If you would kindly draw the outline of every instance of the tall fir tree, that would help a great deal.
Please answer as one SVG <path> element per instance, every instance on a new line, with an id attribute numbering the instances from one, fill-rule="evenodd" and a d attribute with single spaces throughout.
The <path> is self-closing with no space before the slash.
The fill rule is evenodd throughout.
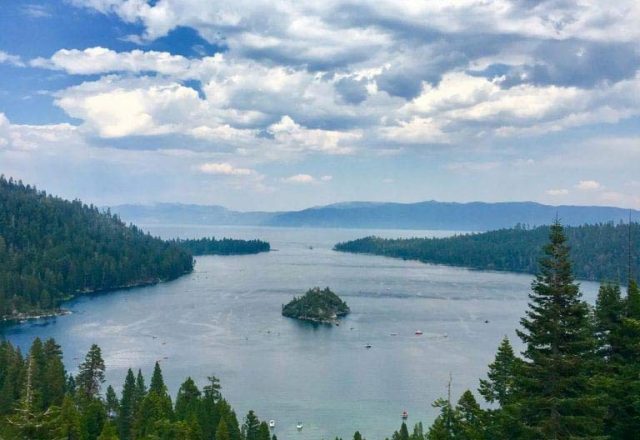
<path id="1" fill-rule="evenodd" d="M 93 343 L 85 358 L 84 362 L 80 365 L 78 374 L 76 378 L 76 383 L 79 391 L 82 398 L 88 401 L 92 400 L 98 397 L 101 389 L 102 384 L 105 380 L 105 366 L 100 347 Z"/>
<path id="2" fill-rule="evenodd" d="M 529 306 L 525 317 L 521 319 L 522 330 L 518 330 L 518 335 L 526 345 L 524 353 L 525 359 L 516 378 L 515 405 L 524 428 L 531 438 L 552 440 L 593 438 L 601 432 L 603 409 L 591 385 L 590 378 L 594 362 L 595 343 L 588 307 L 582 300 L 578 284 L 574 283 L 569 256 L 569 251 L 561 224 L 557 220 L 550 228 L 549 242 L 544 248 L 544 255 L 539 264 L 539 273 L 533 283 Z"/>

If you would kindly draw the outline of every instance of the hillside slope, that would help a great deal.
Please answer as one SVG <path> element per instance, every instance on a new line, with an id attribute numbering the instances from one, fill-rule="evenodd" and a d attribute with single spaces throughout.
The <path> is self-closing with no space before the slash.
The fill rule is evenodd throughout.
<path id="1" fill-rule="evenodd" d="M 547 241 L 549 234 L 549 226 L 543 226 L 532 229 L 519 227 L 482 233 L 457 235 L 452 237 L 437 238 L 384 239 L 376 237 L 369 237 L 337 244 L 335 250 L 346 252 L 371 254 L 486 270 L 498 270 L 531 273 L 536 273 L 542 247 Z M 618 281 L 627 284 L 629 257 L 629 225 L 608 223 L 564 228 L 571 250 L 571 257 L 576 278 L 597 281 Z M 632 241 L 632 272 L 637 276 L 640 265 L 640 224 L 632 223 L 631 233 Z"/>
<path id="2" fill-rule="evenodd" d="M 84 204 L 77 200 L 69 201 L 54 197 L 27 185 L 0 177 L 0 317 L 18 316 L 25 313 L 38 313 L 54 310 L 62 300 L 83 293 L 152 283 L 173 279 L 193 269 L 193 258 L 188 252 L 173 244 L 151 236 L 134 226 L 127 226 L 114 215 Z"/>

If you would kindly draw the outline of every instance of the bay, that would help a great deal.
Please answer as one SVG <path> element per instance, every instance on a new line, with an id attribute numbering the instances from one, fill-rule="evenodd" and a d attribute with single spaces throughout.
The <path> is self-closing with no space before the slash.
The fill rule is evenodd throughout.
<path id="1" fill-rule="evenodd" d="M 400 427 L 402 411 L 409 411 L 409 425 L 422 420 L 427 426 L 437 414 L 430 403 L 446 394 L 450 378 L 453 399 L 468 388 L 475 390 L 502 337 L 506 335 L 519 347 L 514 331 L 526 307 L 532 275 L 477 271 L 374 256 L 333 252 L 334 243 L 370 235 L 389 237 L 448 236 L 454 232 L 434 231 L 283 228 L 156 225 L 146 228 L 153 234 L 168 238 L 193 238 L 205 236 L 264 239 L 271 243 L 273 252 L 244 256 L 199 256 L 193 273 L 168 283 L 81 297 L 66 304 L 73 314 L 1 328 L 2 335 L 26 351 L 34 338 L 55 338 L 63 347 L 67 368 L 73 372 L 92 343 L 101 345 L 107 367 L 107 381 L 119 391 L 128 367 L 141 370 L 149 379 L 155 361 L 159 361 L 173 398 L 181 382 L 189 375 L 202 386 L 212 373 L 221 379 L 224 394 L 241 418 L 252 408 L 262 420 L 276 420 L 275 432 L 281 440 L 351 438 L 356 429 L 369 439 L 383 439 Z M 347 302 L 353 312 L 338 326 L 316 326 L 281 317 L 281 305 L 313 286 L 330 287 Z M 585 281 L 581 286 L 586 299 L 593 302 L 598 286 Z M 296 422 L 304 423 L 301 431 L 296 430 Z"/>

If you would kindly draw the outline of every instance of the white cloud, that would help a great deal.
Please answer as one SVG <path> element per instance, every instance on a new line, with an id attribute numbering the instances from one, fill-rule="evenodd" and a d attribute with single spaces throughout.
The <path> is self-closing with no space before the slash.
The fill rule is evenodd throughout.
<path id="1" fill-rule="evenodd" d="M 281 179 L 286 183 L 299 184 L 309 184 L 316 183 L 317 181 L 313 176 L 306 174 L 296 174 L 298 175 L 293 175 L 289 177 Z"/>
<path id="2" fill-rule="evenodd" d="M 5 63 L 19 67 L 23 67 L 25 65 L 24 64 L 19 56 L 10 54 L 1 50 L 0 51 L 0 64 Z"/>
<path id="3" fill-rule="evenodd" d="M 565 196 L 569 194 L 569 192 L 567 189 L 561 188 L 559 189 L 550 189 L 546 191 L 546 195 L 547 194 L 551 196 Z"/>
<path id="4" fill-rule="evenodd" d="M 211 162 L 209 163 L 205 163 L 199 166 L 199 170 L 204 173 L 209 174 L 232 176 L 247 176 L 253 174 L 254 170 L 246 168 L 239 168 L 235 167 L 228 163 L 217 163 Z"/>
<path id="5" fill-rule="evenodd" d="M 592 191 L 602 189 L 602 185 L 597 181 L 593 180 L 580 180 L 575 186 L 576 189 L 583 191 Z"/>
<path id="6" fill-rule="evenodd" d="M 361 138 L 361 133 L 355 132 L 344 132 L 331 130 L 308 129 L 298 124 L 290 117 L 285 114 L 280 121 L 269 126 L 268 130 L 279 144 L 291 150 L 306 150 L 317 151 L 332 154 L 348 154 L 354 152 L 351 143 Z"/>
<path id="7" fill-rule="evenodd" d="M 333 178 L 333 176 L 329 175 L 323 175 L 325 176 L 321 176 L 320 180 L 324 182 L 328 182 L 332 180 Z"/>

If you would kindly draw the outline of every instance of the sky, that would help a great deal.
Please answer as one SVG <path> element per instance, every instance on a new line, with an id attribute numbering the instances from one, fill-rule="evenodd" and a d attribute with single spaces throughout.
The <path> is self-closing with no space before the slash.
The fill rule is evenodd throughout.
<path id="1" fill-rule="evenodd" d="M 352 1 L 83 0 L 22 1 L 0 0 L 0 173 L 61 196 L 101 205 L 166 202 L 216 204 L 239 210 L 286 210 L 346 201 L 536 201 L 549 204 L 608 205 L 640 209 L 640 3 L 636 0 L 601 1 L 563 0 Z"/>

